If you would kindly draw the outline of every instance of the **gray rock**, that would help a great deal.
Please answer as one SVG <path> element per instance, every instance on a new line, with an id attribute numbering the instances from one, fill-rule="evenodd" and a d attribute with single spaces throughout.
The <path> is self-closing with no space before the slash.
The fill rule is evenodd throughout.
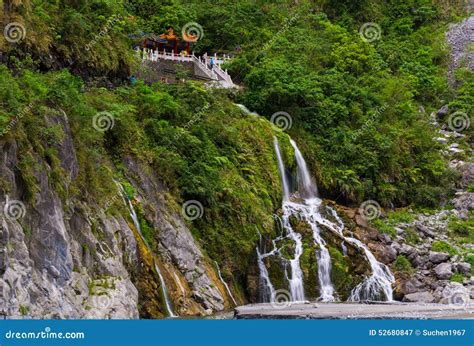
<path id="1" fill-rule="evenodd" d="M 454 74 L 455 70 L 462 64 L 467 64 L 467 68 L 474 69 L 474 55 L 470 53 L 468 46 L 469 42 L 472 42 L 472 32 L 474 29 L 474 16 L 471 16 L 463 21 L 452 25 L 446 35 L 446 39 L 451 48 L 451 61 L 448 72 L 449 81 L 453 83 L 455 79 Z M 448 109 L 443 110 L 448 112 Z"/>
<path id="2" fill-rule="evenodd" d="M 434 140 L 442 144 L 446 144 L 448 143 L 448 139 L 444 137 L 438 137 L 434 138 Z"/>
<path id="3" fill-rule="evenodd" d="M 129 173 L 129 180 L 136 188 L 142 197 L 141 201 L 147 211 L 147 217 L 157 230 L 159 228 L 160 253 L 166 254 L 188 282 L 194 300 L 203 308 L 203 313 L 207 308 L 216 311 L 224 310 L 224 300 L 222 294 L 218 289 L 212 278 L 216 276 L 215 272 L 211 274 L 201 250 L 196 243 L 181 214 L 176 213 L 167 207 L 164 195 L 167 192 L 160 181 L 153 175 L 145 173 L 145 171 L 134 159 L 127 157 L 124 161 Z"/>
<path id="4" fill-rule="evenodd" d="M 474 184 L 474 162 L 465 162 L 458 166 L 458 170 L 461 174 L 461 178 L 459 182 L 460 187 L 464 189 L 468 187 L 469 185 Z"/>
<path id="5" fill-rule="evenodd" d="M 401 248 L 400 249 L 400 253 L 407 256 L 410 256 L 416 253 L 416 249 L 414 247 L 407 244 L 402 244 Z"/>
<path id="6" fill-rule="evenodd" d="M 420 233 L 432 238 L 436 237 L 435 236 L 435 233 L 427 227 L 427 226 L 420 222 L 415 222 L 415 226 L 416 228 Z"/>
<path id="7" fill-rule="evenodd" d="M 385 264 L 389 264 L 396 260 L 397 255 L 397 251 L 389 245 L 380 245 L 380 246 L 377 252 L 379 256 L 379 260 Z"/>
<path id="8" fill-rule="evenodd" d="M 429 261 L 435 264 L 438 264 L 447 261 L 450 257 L 451 256 L 447 253 L 441 252 L 436 252 L 430 251 L 429 254 Z"/>
<path id="9" fill-rule="evenodd" d="M 450 263 L 440 263 L 442 264 L 438 264 L 434 269 L 435 272 L 437 277 L 442 280 L 446 280 L 450 278 L 452 275 L 452 264 Z"/>
<path id="10" fill-rule="evenodd" d="M 403 301 L 408 302 L 416 302 L 431 303 L 435 301 L 435 297 L 430 293 L 426 291 L 422 292 L 419 292 L 408 294 L 404 296 Z"/>
<path id="11" fill-rule="evenodd" d="M 400 289 L 401 287 L 401 293 L 404 295 L 415 293 L 422 290 L 425 286 L 421 281 L 415 278 L 412 278 L 402 283 Z"/>
<path id="12" fill-rule="evenodd" d="M 471 273 L 471 264 L 465 262 L 461 262 L 456 264 L 456 271 L 464 275 L 470 275 Z"/>
<path id="13" fill-rule="evenodd" d="M 452 202 L 456 210 L 463 211 L 471 210 L 474 209 L 474 193 L 470 192 L 458 192 Z"/>
<path id="14" fill-rule="evenodd" d="M 445 287 L 442 292 L 442 298 L 439 302 L 445 304 L 461 305 L 465 305 L 469 303 L 470 299 L 470 293 L 468 289 L 461 284 L 456 282 L 449 282 Z"/>
<path id="15" fill-rule="evenodd" d="M 443 106 L 437 111 L 437 116 L 439 117 L 443 117 L 447 115 L 449 112 L 449 107 L 447 104 Z"/>
<path id="16" fill-rule="evenodd" d="M 426 256 L 416 256 L 412 261 L 412 265 L 417 268 L 425 269 L 427 268 L 426 265 L 428 262 L 428 260 Z"/>
<path id="17" fill-rule="evenodd" d="M 383 234 L 378 234 L 378 239 L 384 243 L 389 244 L 393 243 L 392 242 L 392 240 L 391 240 L 389 235 L 385 234 L 381 233 Z"/>

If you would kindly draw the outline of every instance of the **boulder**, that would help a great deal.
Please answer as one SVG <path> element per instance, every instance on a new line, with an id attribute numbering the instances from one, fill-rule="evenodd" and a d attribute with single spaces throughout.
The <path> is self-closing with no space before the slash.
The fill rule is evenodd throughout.
<path id="1" fill-rule="evenodd" d="M 417 279 L 413 278 L 408 280 L 401 283 L 400 288 L 400 292 L 404 295 L 415 293 L 421 290 L 425 285 Z"/>
<path id="2" fill-rule="evenodd" d="M 440 252 L 436 252 L 430 251 L 429 254 L 429 261 L 435 264 L 438 264 L 444 262 L 448 260 L 450 256 L 448 253 Z"/>
<path id="3" fill-rule="evenodd" d="M 458 192 L 452 202 L 456 210 L 461 211 L 465 211 L 474 209 L 474 193 L 470 192 Z"/>
<path id="4" fill-rule="evenodd" d="M 420 256 L 416 255 L 412 260 L 412 265 L 417 268 L 419 268 L 426 269 L 426 265 L 428 262 L 428 260 L 426 256 Z"/>
<path id="5" fill-rule="evenodd" d="M 467 275 L 471 274 L 471 264 L 470 264 L 466 262 L 456 263 L 456 271 L 462 274 Z"/>
<path id="6" fill-rule="evenodd" d="M 397 255 L 397 251 L 393 248 L 390 246 L 385 246 L 381 245 L 377 250 L 378 250 L 378 256 L 380 261 L 385 264 L 389 264 L 396 260 Z"/>
<path id="7" fill-rule="evenodd" d="M 413 247 L 407 244 L 403 244 L 400 249 L 400 253 L 407 256 L 411 256 L 415 254 L 416 253 L 416 249 Z"/>
<path id="8" fill-rule="evenodd" d="M 452 264 L 450 263 L 440 263 L 442 264 L 438 264 L 434 269 L 435 272 L 437 277 L 442 280 L 446 280 L 450 278 L 452 275 Z"/>
<path id="9" fill-rule="evenodd" d="M 442 298 L 439 303 L 447 304 L 462 305 L 467 305 L 470 301 L 470 294 L 468 289 L 461 284 L 456 282 L 449 282 L 445 287 L 442 292 Z"/>
<path id="10" fill-rule="evenodd" d="M 423 291 L 425 292 L 419 292 L 408 294 L 404 296 L 403 301 L 408 302 L 416 302 L 431 303 L 435 301 L 435 299 L 433 295 L 427 291 Z"/>

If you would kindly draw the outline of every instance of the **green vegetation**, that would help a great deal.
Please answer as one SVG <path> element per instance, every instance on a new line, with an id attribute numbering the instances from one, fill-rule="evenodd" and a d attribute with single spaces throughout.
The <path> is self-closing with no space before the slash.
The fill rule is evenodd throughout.
<path id="1" fill-rule="evenodd" d="M 19 309 L 21 316 L 27 316 L 29 312 L 29 307 L 24 305 L 20 305 Z"/>
<path id="2" fill-rule="evenodd" d="M 456 273 L 451 276 L 450 281 L 453 282 L 463 283 L 464 277 L 463 275 L 459 273 Z"/>
<path id="3" fill-rule="evenodd" d="M 332 196 L 341 196 L 350 202 L 372 198 L 384 205 L 414 203 L 418 205 L 436 206 L 450 194 L 454 177 L 439 153 L 440 145 L 431 141 L 435 131 L 428 123 L 430 111 L 437 109 L 447 100 L 452 110 L 472 114 L 473 74 L 461 69 L 457 75 L 459 89 L 453 90 L 447 85 L 445 76 L 447 52 L 443 43 L 446 23 L 457 19 L 462 13 L 461 2 L 446 7 L 442 1 L 418 0 L 394 1 L 369 0 L 362 3 L 315 1 L 280 1 L 276 3 L 262 3 L 244 0 L 222 0 L 217 7 L 214 2 L 189 0 L 103 2 L 97 0 L 86 2 L 28 0 L 19 3 L 7 0 L 11 12 L 2 16 L 13 16 L 24 25 L 28 33 L 20 45 L 11 45 L 1 37 L 0 46 L 11 68 L 49 69 L 51 65 L 65 67 L 84 77 L 93 85 L 101 85 L 104 76 L 120 85 L 137 68 L 130 47 L 140 42 L 142 32 L 162 33 L 170 25 L 178 32 L 186 23 L 197 22 L 202 26 L 204 35 L 194 48 L 197 52 L 212 51 L 239 53 L 229 66 L 235 80 L 247 87 L 236 98 L 268 118 L 277 111 L 288 111 L 294 123 L 289 132 L 299 142 L 324 194 Z M 181 105 L 159 93 L 155 95 L 148 94 L 148 104 L 164 96 L 164 107 L 155 114 L 155 122 L 167 121 Z M 375 22 L 380 28 L 379 40 L 366 43 L 359 33 L 359 28 L 366 22 Z M 169 176 L 181 168 L 181 163 L 174 153 L 162 152 L 162 160 L 170 159 Z M 160 125 L 149 123 L 150 131 L 156 131 Z M 38 57 L 51 53 L 51 62 Z M 419 113 L 419 105 L 425 106 L 426 113 Z M 0 114 L 0 120 L 8 120 L 7 114 Z M 216 144 L 219 138 L 208 137 Z"/>
<path id="4" fill-rule="evenodd" d="M 451 255 L 452 256 L 456 255 L 458 252 L 457 250 L 448 243 L 443 241 L 434 241 L 432 244 L 432 251 L 439 252 L 445 252 Z"/>
<path id="5" fill-rule="evenodd" d="M 393 238 L 397 236 L 395 226 L 401 223 L 410 223 L 414 221 L 414 215 L 410 212 L 404 209 L 394 211 L 388 212 L 385 218 L 381 219 L 378 218 L 371 221 L 370 224 L 382 233 L 388 235 Z M 405 237 L 408 243 L 416 243 L 419 238 L 415 231 L 409 228 L 405 230 Z"/>
<path id="6" fill-rule="evenodd" d="M 448 225 L 448 231 L 450 232 L 450 236 L 454 239 L 459 243 L 474 243 L 474 219 L 470 218 L 466 220 L 461 220 L 455 219 L 451 220 Z"/>
<path id="7" fill-rule="evenodd" d="M 329 247 L 329 250 L 332 262 L 331 279 L 337 292 L 349 295 L 350 291 L 353 286 L 353 279 L 349 271 L 349 266 L 346 259 L 343 255 L 337 248 L 333 247 Z M 347 297 L 343 297 L 343 299 L 347 299 Z"/>
<path id="8" fill-rule="evenodd" d="M 399 254 L 393 264 L 393 268 L 395 271 L 407 274 L 411 274 L 415 271 L 409 260 L 404 256 Z"/>
<path id="9" fill-rule="evenodd" d="M 411 228 L 406 228 L 408 229 L 405 229 L 404 235 L 406 243 L 413 245 L 419 244 L 421 240 L 417 232 Z"/>

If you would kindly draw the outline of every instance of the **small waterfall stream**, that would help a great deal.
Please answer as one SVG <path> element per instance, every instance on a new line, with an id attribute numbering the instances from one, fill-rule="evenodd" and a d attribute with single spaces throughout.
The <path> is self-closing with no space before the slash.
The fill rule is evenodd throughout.
<path id="1" fill-rule="evenodd" d="M 267 293 L 263 294 L 265 301 L 275 301 L 275 290 L 270 280 L 268 272 L 263 260 L 271 256 L 278 256 L 285 261 L 280 254 L 281 249 L 277 245 L 277 241 L 287 237 L 295 243 L 294 258 L 289 260 L 291 268 L 291 277 L 288 279 L 292 301 L 299 301 L 304 300 L 303 278 L 299 260 L 303 251 L 301 235 L 293 230 L 289 220 L 291 216 L 306 222 L 311 228 L 314 242 L 317 247 L 316 256 L 318 265 L 319 299 L 324 302 L 336 301 L 334 286 L 331 281 L 331 258 L 325 240 L 321 237 L 321 226 L 325 226 L 324 231 L 334 233 L 342 239 L 341 246 L 344 256 L 347 256 L 347 250 L 346 243 L 351 245 L 361 250 L 370 265 L 372 273 L 352 290 L 348 301 L 383 300 L 391 301 L 393 295 L 391 286 L 394 281 L 394 277 L 387 266 L 377 261 L 366 245 L 352 236 L 346 237 L 343 233 L 344 225 L 334 209 L 328 206 L 324 206 L 334 218 L 336 223 L 332 222 L 321 214 L 322 200 L 317 197 L 317 188 L 310 174 L 305 161 L 296 143 L 292 139 L 290 142 L 295 152 L 295 158 L 297 166 L 297 174 L 298 188 L 292 196 L 289 190 L 287 178 L 278 140 L 274 137 L 274 144 L 283 187 L 282 222 L 285 234 L 272 241 L 274 247 L 270 252 L 262 253 L 257 248 L 258 262 L 261 278 Z"/>
<path id="2" fill-rule="evenodd" d="M 136 213 L 132 203 L 125 193 L 122 185 L 116 182 L 121 192 L 122 197 L 125 204 L 129 208 L 129 213 L 133 221 L 135 227 L 139 233 L 143 242 L 153 256 L 154 267 L 160 281 L 160 285 L 162 290 L 162 294 L 165 305 L 166 310 L 169 317 L 177 317 L 173 311 L 172 305 L 167 286 L 161 271 L 159 267 L 158 262 L 156 258 L 144 237 L 142 233 L 141 227 Z"/>
<path id="3" fill-rule="evenodd" d="M 238 305 L 228 285 L 223 278 L 221 274 L 220 268 L 217 262 L 215 260 L 216 269 L 217 267 L 218 276 L 220 280 L 225 287 L 228 294 L 232 300 L 235 306 L 237 306 Z"/>

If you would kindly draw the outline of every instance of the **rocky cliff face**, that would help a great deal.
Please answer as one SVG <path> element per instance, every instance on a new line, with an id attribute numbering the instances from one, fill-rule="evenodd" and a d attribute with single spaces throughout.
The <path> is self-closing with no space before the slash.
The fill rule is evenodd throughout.
<path id="1" fill-rule="evenodd" d="M 34 159 L 32 176 L 38 187 L 31 192 L 27 187 L 20 162 L 19 146 L 28 145 L 10 140 L 0 142 L 0 169 L 3 192 L 0 196 L 2 211 L 0 215 L 0 312 L 11 317 L 29 316 L 35 318 L 118 318 L 161 317 L 165 315 L 159 280 L 150 257 L 155 256 L 165 278 L 176 313 L 183 315 L 206 314 L 224 309 L 228 304 L 226 292 L 213 269 L 195 242 L 180 213 L 168 205 L 165 198 L 166 192 L 156 176 L 147 167 L 131 157 L 124 158 L 127 176 L 137 192 L 135 203 L 139 203 L 145 212 L 145 218 L 158 232 L 151 252 L 134 226 L 119 190 L 113 180 L 109 183 L 118 193 L 103 205 L 87 197 L 86 188 L 75 195 L 69 194 L 66 199 L 56 187 L 51 167 L 53 165 L 29 147 L 29 153 Z M 67 191 L 80 169 L 66 114 L 62 113 L 45 118 L 48 127 L 59 126 L 63 139 L 54 145 L 63 174 L 59 183 Z"/>

